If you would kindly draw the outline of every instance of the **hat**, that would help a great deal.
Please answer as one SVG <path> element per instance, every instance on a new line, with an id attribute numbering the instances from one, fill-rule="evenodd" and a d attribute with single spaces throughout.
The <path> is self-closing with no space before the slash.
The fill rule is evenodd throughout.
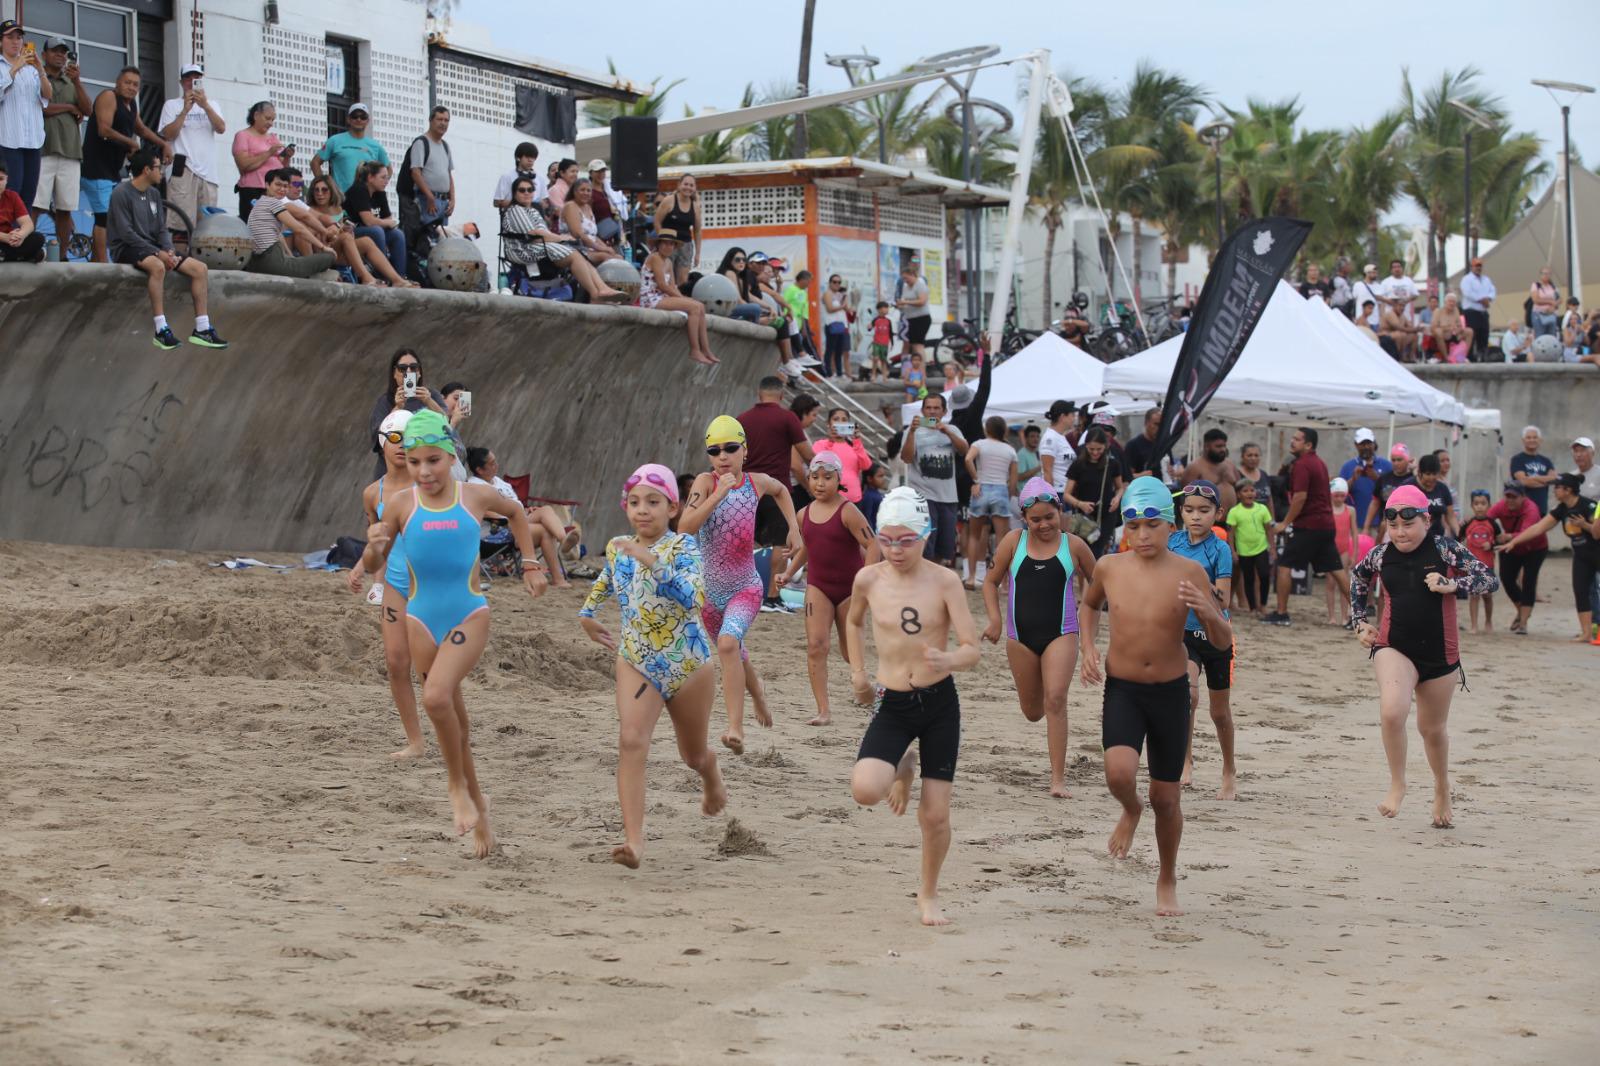
<path id="1" fill-rule="evenodd" d="M 380 422 L 379 431 L 380 436 L 392 432 L 403 432 L 413 417 L 412 412 L 403 409 L 393 411 Z"/>
<path id="2" fill-rule="evenodd" d="M 57 49 L 71 49 L 71 43 L 61 37 L 49 37 L 45 43 L 44 50 L 49 51 Z"/>
<path id="3" fill-rule="evenodd" d="M 180 67 L 179 75 L 180 79 L 193 74 L 203 75 L 203 68 L 197 64 L 192 63 L 185 64 Z"/>
<path id="4" fill-rule="evenodd" d="M 747 439 L 745 429 L 737 419 L 727 415 L 719 415 L 710 422 L 705 433 L 705 445 L 733 443 L 744 444 Z"/>
<path id="5" fill-rule="evenodd" d="M 914 531 L 920 537 L 926 537 L 931 527 L 928 504 L 924 498 L 908 485 L 895 488 L 883 498 L 878 509 L 877 526 L 880 531 L 891 526 L 905 527 Z"/>
<path id="6" fill-rule="evenodd" d="M 1349 489 L 1348 482 L 1343 477 L 1335 477 L 1330 480 L 1330 493 L 1349 493 Z"/>
<path id="7" fill-rule="evenodd" d="M 1553 485 L 1566 488 L 1570 492 L 1577 493 L 1581 491 L 1583 480 L 1582 476 L 1574 472 L 1560 474 Z"/>
<path id="8" fill-rule="evenodd" d="M 1366 427 L 1356 429 L 1354 436 L 1354 442 L 1357 444 L 1368 442 L 1375 442 L 1375 435 L 1373 430 Z"/>
<path id="9" fill-rule="evenodd" d="M 768 257 L 764 252 L 757 251 L 747 254 L 747 265 L 752 265 L 769 262 Z"/>
<path id="10" fill-rule="evenodd" d="M 19 22 L 11 19 L 0 21 L 0 38 L 13 32 L 22 32 L 23 28 Z"/>
<path id="11" fill-rule="evenodd" d="M 680 244 L 684 242 L 683 238 L 677 230 L 670 228 L 661 228 L 656 230 L 651 239 L 652 242 L 658 242 L 664 240 L 669 240 Z"/>
<path id="12" fill-rule="evenodd" d="M 808 472 L 813 473 L 823 469 L 829 470 L 842 477 L 842 462 L 837 454 L 830 450 L 817 452 L 814 455 L 808 466 Z"/>
<path id="13" fill-rule="evenodd" d="M 1581 436 L 1574 439 L 1572 443 L 1572 447 L 1579 447 L 1592 449 L 1596 446 L 1591 438 L 1585 436 Z"/>
<path id="14" fill-rule="evenodd" d="M 1097 426 L 1110 427 L 1115 427 L 1115 416 L 1110 410 L 1102 410 L 1094 415 L 1093 420 L 1093 424 Z"/>
<path id="15" fill-rule="evenodd" d="M 1399 442 L 1394 444 L 1390 450 L 1390 459 L 1403 458 L 1409 460 L 1411 457 L 1409 450 L 1403 442 Z"/>
<path id="16" fill-rule="evenodd" d="M 448 424 L 445 418 L 437 412 L 425 409 L 414 414 L 407 424 L 402 446 L 408 450 L 426 446 L 438 447 L 452 455 L 456 455 L 456 446 L 451 438 Z"/>
<path id="17" fill-rule="evenodd" d="M 1525 495 L 1525 489 L 1523 485 L 1514 479 L 1509 479 L 1504 483 L 1503 490 L 1507 492 L 1513 492 L 1521 495 Z"/>
<path id="18" fill-rule="evenodd" d="M 366 104 L 358 102 L 351 105 L 347 110 L 347 116 L 359 112 L 370 117 L 370 109 Z"/>
<path id="19" fill-rule="evenodd" d="M 1419 509 L 1426 510 L 1431 506 L 1428 498 L 1419 487 L 1412 485 L 1402 485 L 1393 490 L 1385 502 L 1385 508 L 1415 507 Z"/>
<path id="20" fill-rule="evenodd" d="M 680 503 L 676 477 L 671 469 L 661 464 L 648 463 L 640 466 L 625 481 L 621 504 L 626 509 L 628 492 L 642 483 L 666 497 L 671 504 Z"/>
<path id="21" fill-rule="evenodd" d="M 605 160 L 599 158 L 590 161 L 587 167 L 587 172 L 591 173 L 596 171 L 607 170 L 608 166 Z"/>
<path id="22" fill-rule="evenodd" d="M 950 402 L 953 410 L 961 410 L 970 406 L 975 398 L 974 391 L 968 386 L 962 383 L 950 392 Z"/>
<path id="23" fill-rule="evenodd" d="M 1377 268 L 1375 264 L 1369 263 L 1362 266 L 1363 273 L 1372 272 L 1376 272 Z"/>

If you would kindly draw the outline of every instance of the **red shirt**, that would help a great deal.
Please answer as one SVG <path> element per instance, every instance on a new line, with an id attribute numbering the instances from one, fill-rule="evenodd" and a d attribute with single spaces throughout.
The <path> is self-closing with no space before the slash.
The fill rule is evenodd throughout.
<path id="1" fill-rule="evenodd" d="M 4 193 L 0 195 L 0 232 L 11 232 L 14 228 L 17 220 L 28 215 L 28 210 L 20 195 L 11 188 L 7 188 Z"/>
<path id="2" fill-rule="evenodd" d="M 1497 523 L 1493 518 L 1472 516 L 1467 519 L 1462 527 L 1461 541 L 1479 562 L 1493 569 L 1495 535 L 1501 531 Z"/>
<path id="3" fill-rule="evenodd" d="M 1504 499 L 1495 502 L 1488 511 L 1488 517 L 1499 521 L 1504 532 L 1514 536 L 1538 522 L 1541 517 L 1536 504 L 1524 495 L 1519 510 L 1515 511 L 1508 507 Z M 1517 546 L 1509 554 L 1520 555 L 1546 551 L 1548 547 L 1548 538 L 1542 534 Z"/>
<path id="4" fill-rule="evenodd" d="M 1293 494 L 1306 492 L 1305 503 L 1292 524 L 1298 529 L 1334 531 L 1335 527 L 1332 510 L 1329 474 L 1326 465 L 1314 451 L 1306 451 L 1296 458 L 1289 478 L 1289 491 L 1292 499 Z"/>
<path id="5" fill-rule="evenodd" d="M 736 417 L 746 432 L 747 443 L 744 467 L 745 472 L 766 474 L 786 486 L 791 484 L 791 451 L 794 445 L 804 442 L 806 438 L 799 419 L 791 410 L 776 403 L 761 402 Z"/>
<path id="6" fill-rule="evenodd" d="M 885 316 L 880 315 L 872 321 L 873 343 L 887 347 L 891 344 L 892 328 L 890 320 Z"/>

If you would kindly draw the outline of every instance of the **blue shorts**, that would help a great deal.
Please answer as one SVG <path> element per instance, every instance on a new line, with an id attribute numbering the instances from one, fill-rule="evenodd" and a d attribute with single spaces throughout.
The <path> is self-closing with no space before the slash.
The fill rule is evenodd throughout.
<path id="1" fill-rule="evenodd" d="M 969 513 L 971 517 L 991 517 L 1008 518 L 1010 514 L 1010 497 L 1006 485 L 978 485 L 970 500 Z"/>
<path id="2" fill-rule="evenodd" d="M 92 179 L 82 178 L 80 182 L 80 193 L 81 209 L 94 214 L 104 214 L 109 212 L 109 199 L 117 182 L 107 179 Z"/>

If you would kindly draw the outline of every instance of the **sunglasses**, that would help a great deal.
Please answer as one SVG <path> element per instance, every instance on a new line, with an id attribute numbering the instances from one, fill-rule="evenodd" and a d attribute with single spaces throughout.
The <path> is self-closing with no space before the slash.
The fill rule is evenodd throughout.
<path id="1" fill-rule="evenodd" d="M 388 431 L 380 434 L 380 438 L 388 443 L 397 445 L 403 443 L 404 435 L 402 431 Z"/>
<path id="2" fill-rule="evenodd" d="M 404 438 L 403 445 L 408 450 L 421 446 L 440 446 L 454 443 L 448 435 L 430 434 L 426 434 L 419 436 L 409 436 Z"/>
<path id="3" fill-rule="evenodd" d="M 296 180 L 290 182 L 291 187 L 298 188 L 304 188 L 304 182 L 302 181 Z"/>
<path id="4" fill-rule="evenodd" d="M 1217 500 L 1218 494 L 1215 488 L 1196 484 L 1192 484 L 1183 487 L 1181 491 L 1183 496 L 1192 496 L 1197 495 L 1213 501 Z"/>
<path id="5" fill-rule="evenodd" d="M 407 364 L 401 363 L 396 365 L 395 369 L 400 371 L 415 370 L 420 370 L 420 363 L 413 363 Z"/>
<path id="6" fill-rule="evenodd" d="M 1034 504 L 1042 502 L 1048 502 L 1055 503 L 1059 509 L 1061 503 L 1060 498 L 1052 491 L 1051 491 L 1031 496 L 1024 496 L 1019 499 L 1020 510 L 1025 511 Z"/>
<path id="7" fill-rule="evenodd" d="M 1126 521 L 1130 521 L 1143 519 L 1148 520 L 1159 519 L 1171 522 L 1172 518 L 1171 512 L 1155 506 L 1147 506 L 1143 508 L 1123 508 L 1121 517 Z"/>
<path id="8" fill-rule="evenodd" d="M 354 113 L 347 116 L 347 120 L 350 122 L 365 122 L 369 120 L 369 116 L 363 113 Z"/>
<path id="9" fill-rule="evenodd" d="M 1382 514 L 1386 521 L 1393 522 L 1397 520 L 1410 521 L 1418 517 L 1428 517 L 1428 510 L 1425 508 L 1407 507 L 1397 508 L 1385 508 Z"/>
<path id="10" fill-rule="evenodd" d="M 923 540 L 923 536 L 909 535 L 896 538 L 891 538 L 880 534 L 876 536 L 880 545 L 886 549 L 911 549 Z"/>
<path id="11" fill-rule="evenodd" d="M 706 447 L 706 455 L 714 457 L 720 454 L 727 455 L 737 454 L 744 446 L 742 443 L 730 443 L 719 445 L 711 445 Z"/>
<path id="12" fill-rule="evenodd" d="M 634 474 L 625 480 L 622 505 L 625 509 L 627 505 L 627 495 L 634 488 L 643 483 L 647 483 L 654 486 L 662 491 L 669 501 L 675 502 L 674 497 L 676 486 L 670 484 L 659 474 L 652 471 L 643 475 Z"/>

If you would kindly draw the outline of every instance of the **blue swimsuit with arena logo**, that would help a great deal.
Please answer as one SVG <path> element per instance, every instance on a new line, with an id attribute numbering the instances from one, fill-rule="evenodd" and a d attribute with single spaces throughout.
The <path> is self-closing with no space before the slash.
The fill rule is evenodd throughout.
<path id="1" fill-rule="evenodd" d="M 479 556 L 480 519 L 461 503 L 462 484 L 454 481 L 455 499 L 450 507 L 435 510 L 423 504 L 417 489 L 413 488 L 414 507 L 397 542 L 403 547 L 410 576 L 408 614 L 423 626 L 435 643 L 441 645 L 453 630 L 472 615 L 489 607 L 477 584 Z"/>
<path id="2" fill-rule="evenodd" d="M 410 578 L 407 567 L 403 538 L 397 538 L 390 544 L 383 581 L 385 585 L 395 590 L 403 597 L 409 596 Z M 376 510 L 376 516 L 380 521 L 384 515 L 385 475 L 379 481 L 379 498 Z"/>

